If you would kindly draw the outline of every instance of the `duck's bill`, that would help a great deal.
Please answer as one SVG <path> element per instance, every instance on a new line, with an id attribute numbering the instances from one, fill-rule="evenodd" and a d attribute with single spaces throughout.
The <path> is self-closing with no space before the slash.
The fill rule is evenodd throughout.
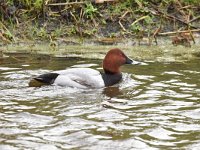
<path id="1" fill-rule="evenodd" d="M 125 64 L 132 64 L 133 60 L 127 57 L 126 56 L 126 60 Z"/>
<path id="2" fill-rule="evenodd" d="M 126 64 L 140 65 L 147 65 L 147 63 L 142 62 L 133 60 L 127 57 L 126 58 Z"/>
<path id="3" fill-rule="evenodd" d="M 149 65 L 147 63 L 138 61 L 132 60 L 132 63 L 130 64 L 137 65 Z"/>

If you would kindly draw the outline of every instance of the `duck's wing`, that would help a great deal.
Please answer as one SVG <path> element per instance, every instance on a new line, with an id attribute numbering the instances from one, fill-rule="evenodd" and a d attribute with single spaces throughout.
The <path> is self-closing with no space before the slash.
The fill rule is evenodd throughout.
<path id="1" fill-rule="evenodd" d="M 53 73 L 57 73 L 61 75 L 68 75 L 69 73 L 72 74 L 76 74 L 80 76 L 90 75 L 94 75 L 94 76 L 99 74 L 99 71 L 95 70 L 91 68 L 69 68 L 65 70 L 54 71 Z"/>
<path id="2" fill-rule="evenodd" d="M 55 84 L 63 86 L 70 86 L 80 88 L 89 88 L 87 87 L 96 88 L 100 88 L 105 86 L 104 82 L 101 75 L 99 71 L 89 68 L 72 68 L 68 69 L 59 71 L 55 71 L 54 73 L 58 73 L 59 75 L 54 82 Z"/>

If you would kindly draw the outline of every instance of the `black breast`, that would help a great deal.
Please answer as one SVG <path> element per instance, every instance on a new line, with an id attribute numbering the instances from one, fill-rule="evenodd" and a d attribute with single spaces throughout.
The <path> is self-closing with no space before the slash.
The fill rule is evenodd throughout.
<path id="1" fill-rule="evenodd" d="M 105 86 L 111 86 L 119 82 L 122 78 L 122 74 L 121 73 L 117 74 L 109 74 L 105 73 L 107 74 L 103 73 L 102 72 L 102 77 L 104 81 Z"/>

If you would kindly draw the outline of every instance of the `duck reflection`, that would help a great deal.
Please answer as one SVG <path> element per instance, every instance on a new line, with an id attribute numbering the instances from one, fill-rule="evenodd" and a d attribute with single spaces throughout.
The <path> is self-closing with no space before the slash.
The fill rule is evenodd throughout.
<path id="1" fill-rule="evenodd" d="M 103 94 L 104 94 L 110 98 L 116 97 L 123 94 L 120 90 L 119 87 L 107 87 L 105 88 L 104 89 Z"/>

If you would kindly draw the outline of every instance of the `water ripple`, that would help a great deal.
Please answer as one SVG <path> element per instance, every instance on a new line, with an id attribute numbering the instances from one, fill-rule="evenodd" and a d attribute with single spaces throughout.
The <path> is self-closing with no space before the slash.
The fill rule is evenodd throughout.
<path id="1" fill-rule="evenodd" d="M 149 63 L 149 65 L 143 66 L 130 66 L 123 68 L 123 79 L 119 84 L 101 89 L 82 90 L 74 88 L 54 86 L 46 86 L 39 88 L 28 87 L 29 79 L 34 76 L 51 71 L 52 67 L 48 66 L 38 70 L 31 69 L 31 64 L 23 68 L 21 64 L 18 65 L 14 64 L 10 67 L 0 67 L 0 135 L 0 149 L 4 150 L 11 149 L 50 149 L 54 150 L 61 149 L 94 149 L 109 150 L 116 149 L 120 150 L 139 149 L 148 149 L 152 150 L 163 149 L 199 149 L 200 137 L 200 81 L 200 76 L 199 65 L 192 67 L 190 63 L 182 64 L 171 64 Z M 98 67 L 99 62 L 92 64 L 86 60 L 77 62 L 74 59 L 68 67 Z M 54 67 L 62 65 L 66 68 L 65 64 L 56 61 L 51 63 Z M 83 62 L 86 64 L 79 64 Z"/>

